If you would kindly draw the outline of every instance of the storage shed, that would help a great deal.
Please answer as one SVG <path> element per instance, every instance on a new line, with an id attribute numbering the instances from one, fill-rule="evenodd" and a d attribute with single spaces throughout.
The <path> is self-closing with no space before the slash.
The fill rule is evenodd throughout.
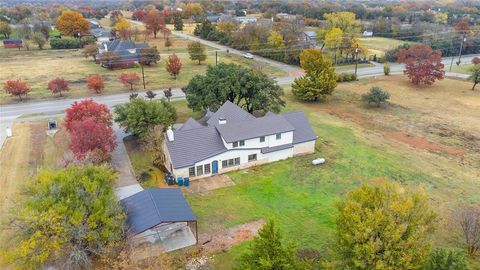
<path id="1" fill-rule="evenodd" d="M 20 39 L 16 39 L 13 38 L 9 39 L 3 39 L 4 48 L 22 48 L 23 46 L 22 40 Z"/>
<path id="2" fill-rule="evenodd" d="M 172 251 L 196 244 L 198 243 L 197 219 L 179 188 L 153 188 L 141 191 L 120 201 L 126 212 L 127 216 L 126 222 L 130 233 L 135 244 L 149 243 L 158 245 L 166 252 Z"/>

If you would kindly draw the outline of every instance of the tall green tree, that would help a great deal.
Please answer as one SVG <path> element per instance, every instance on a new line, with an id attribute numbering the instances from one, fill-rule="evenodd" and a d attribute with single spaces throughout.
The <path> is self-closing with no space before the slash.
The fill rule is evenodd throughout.
<path id="1" fill-rule="evenodd" d="M 84 167 L 71 166 L 65 169 L 57 171 L 41 170 L 33 180 L 27 182 L 24 199 L 16 210 L 9 225 L 14 233 L 6 243 L 11 245 L 5 248 L 7 261 L 15 263 L 18 268 L 33 269 L 39 269 L 47 263 L 62 269 L 83 269 L 92 267 L 92 258 L 103 253 L 106 247 L 123 237 L 124 214 L 113 191 L 113 184 L 116 178 L 116 174 L 105 166 L 88 165 Z"/>
<path id="2" fill-rule="evenodd" d="M 188 52 L 190 56 L 190 59 L 194 61 L 198 61 L 199 66 L 201 63 L 201 61 L 205 61 L 207 57 L 205 50 L 205 47 L 199 42 L 192 42 L 188 44 Z"/>
<path id="3" fill-rule="evenodd" d="M 174 29 L 177 31 L 182 31 L 183 29 L 183 21 L 181 15 L 179 13 L 175 13 L 173 16 Z"/>
<path id="4" fill-rule="evenodd" d="M 209 66 L 205 75 L 197 75 L 191 79 L 187 87 L 186 96 L 189 107 L 196 111 L 209 109 L 215 111 L 227 100 L 240 106 L 251 113 L 257 110 L 278 112 L 286 103 L 280 98 L 283 94 L 282 88 L 264 74 L 260 72 L 256 72 L 236 64 L 229 64 L 221 63 L 216 66 Z"/>
<path id="5" fill-rule="evenodd" d="M 118 105 L 114 107 L 114 111 L 115 115 L 114 120 L 127 130 L 127 132 L 131 132 L 136 135 L 138 135 L 141 139 L 145 139 L 149 133 L 155 126 L 160 125 L 165 128 L 175 123 L 176 117 L 176 111 L 172 104 L 164 100 L 147 100 L 138 98 L 134 98 L 127 103 Z"/>
<path id="6" fill-rule="evenodd" d="M 238 263 L 237 269 L 248 270 L 264 270 L 285 269 L 289 269 L 293 270 L 298 269 L 307 269 L 306 265 L 296 259 L 296 246 L 290 243 L 286 244 L 282 242 L 282 237 L 278 229 L 275 228 L 274 222 L 270 219 L 262 228 L 259 232 L 257 237 L 254 238 L 253 243 L 245 254 L 242 255 Z"/>
<path id="7" fill-rule="evenodd" d="M 470 268 L 468 264 L 466 256 L 463 253 L 439 248 L 432 252 L 429 259 L 425 265 L 421 270 L 469 270 Z"/>
<path id="8" fill-rule="evenodd" d="M 339 213 L 337 220 L 336 233 L 338 253 L 341 259 L 341 269 L 382 269 L 386 270 L 407 269 L 420 269 L 427 260 L 430 248 L 429 235 L 433 230 L 436 214 L 431 210 L 427 196 L 423 191 L 406 190 L 398 184 L 393 182 L 382 182 L 378 186 L 364 185 L 349 192 L 341 203 L 337 206 Z"/>
<path id="9" fill-rule="evenodd" d="M 469 78 L 473 83 L 472 90 L 473 91 L 475 90 L 475 86 L 479 83 L 480 83 L 480 64 L 475 64 L 471 69 L 471 74 Z"/>
<path id="10" fill-rule="evenodd" d="M 300 56 L 300 63 L 305 72 L 304 76 L 295 79 L 292 85 L 292 93 L 298 98 L 302 100 L 311 101 L 324 100 L 327 96 L 331 95 L 334 89 L 337 85 L 336 74 L 331 62 L 331 61 L 324 59 L 321 50 L 315 49 L 307 49 L 302 52 Z"/>

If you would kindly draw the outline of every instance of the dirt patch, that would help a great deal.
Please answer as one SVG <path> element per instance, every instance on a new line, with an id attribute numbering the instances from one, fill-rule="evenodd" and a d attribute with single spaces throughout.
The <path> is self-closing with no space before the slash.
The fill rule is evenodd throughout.
<path id="1" fill-rule="evenodd" d="M 361 124 L 363 123 L 363 119 L 360 116 L 356 115 L 353 114 L 343 109 L 336 107 L 329 107 L 328 109 L 328 113 L 342 119 L 343 120 L 348 120 L 357 124 Z"/>
<path id="2" fill-rule="evenodd" d="M 199 234 L 199 244 L 202 248 L 202 252 L 204 252 L 207 254 L 211 254 L 225 251 L 232 246 L 241 242 L 249 240 L 256 236 L 265 223 L 266 222 L 262 219 L 250 222 L 239 225 L 226 229 L 208 234 Z"/>
<path id="3" fill-rule="evenodd" d="M 463 155 L 465 152 L 465 150 L 460 148 L 446 146 L 428 141 L 427 139 L 421 137 L 415 136 L 402 132 L 390 132 L 386 134 L 387 136 L 401 142 L 407 144 L 412 147 L 433 152 L 440 152 L 451 155 Z"/>
<path id="4" fill-rule="evenodd" d="M 228 175 L 223 174 L 217 175 L 196 180 L 192 180 L 189 187 L 184 187 L 183 191 L 187 193 L 191 193 L 201 195 L 206 195 L 210 193 L 210 191 L 217 189 L 231 186 L 235 185 L 235 184 Z"/>

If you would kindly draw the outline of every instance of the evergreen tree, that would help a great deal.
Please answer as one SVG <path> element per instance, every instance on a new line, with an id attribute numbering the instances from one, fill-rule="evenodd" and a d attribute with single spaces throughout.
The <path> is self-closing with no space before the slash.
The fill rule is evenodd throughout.
<path id="1" fill-rule="evenodd" d="M 259 232 L 258 236 L 254 238 L 253 243 L 247 252 L 241 256 L 238 267 L 237 269 L 248 270 L 263 270 L 286 269 L 306 269 L 306 265 L 298 261 L 296 257 L 296 246 L 292 244 L 284 244 L 282 241 L 282 237 L 278 229 L 276 229 L 273 220 L 269 220 Z"/>
<path id="2" fill-rule="evenodd" d="M 305 72 L 305 76 L 295 79 L 292 85 L 292 93 L 299 99 L 307 101 L 313 101 L 322 100 L 331 95 L 334 89 L 337 85 L 335 71 L 330 60 L 324 60 L 322 52 L 317 49 L 308 49 L 301 52 L 300 59 L 301 66 Z"/>
<path id="3" fill-rule="evenodd" d="M 181 15 L 176 13 L 176 14 L 173 15 L 174 30 L 175 29 L 177 31 L 182 31 L 183 29 L 183 21 Z"/>
<path id="4" fill-rule="evenodd" d="M 201 61 L 205 61 L 207 57 L 206 53 L 205 52 L 205 47 L 199 42 L 192 42 L 188 44 L 188 50 L 190 57 L 190 59 L 194 61 L 198 61 L 199 66 L 201 63 Z"/>

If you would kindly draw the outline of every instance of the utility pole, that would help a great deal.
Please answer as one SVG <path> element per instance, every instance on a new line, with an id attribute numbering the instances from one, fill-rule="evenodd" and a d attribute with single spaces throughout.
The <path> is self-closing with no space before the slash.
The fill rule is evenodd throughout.
<path id="1" fill-rule="evenodd" d="M 219 52 L 215 51 L 215 55 L 216 65 L 218 65 L 218 53 Z"/>
<path id="2" fill-rule="evenodd" d="M 357 77 L 357 72 L 358 58 L 359 46 L 357 43 L 355 51 L 355 77 Z"/>
<path id="3" fill-rule="evenodd" d="M 460 65 L 461 61 L 462 52 L 464 44 L 465 40 L 466 42 L 466 37 L 464 33 L 462 40 L 459 54 L 459 58 L 457 64 L 458 65 Z"/>
<path id="4" fill-rule="evenodd" d="M 462 40 L 460 48 L 459 57 L 459 61 L 458 59 L 457 65 L 461 64 L 460 63 L 460 61 L 462 53 L 464 42 L 466 41 L 466 37 L 464 33 Z M 452 55 L 451 63 L 450 66 L 449 71 L 450 73 L 453 65 L 453 62 L 455 58 L 455 55 Z"/>
<path id="5" fill-rule="evenodd" d="M 144 70 L 144 64 L 142 60 L 140 64 L 141 66 L 142 74 L 143 84 L 143 88 L 146 89 L 145 81 Z"/>

